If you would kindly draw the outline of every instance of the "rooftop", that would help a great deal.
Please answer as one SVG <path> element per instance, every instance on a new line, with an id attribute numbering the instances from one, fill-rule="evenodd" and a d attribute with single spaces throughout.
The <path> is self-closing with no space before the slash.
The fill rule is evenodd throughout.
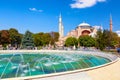
<path id="1" fill-rule="evenodd" d="M 90 24 L 83 22 L 84 23 L 81 23 L 77 26 L 90 26 Z"/>

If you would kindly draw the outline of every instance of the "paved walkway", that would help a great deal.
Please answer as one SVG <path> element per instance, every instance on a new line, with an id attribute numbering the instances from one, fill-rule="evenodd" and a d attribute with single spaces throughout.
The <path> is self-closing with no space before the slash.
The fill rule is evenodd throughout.
<path id="1" fill-rule="evenodd" d="M 33 80 L 92 80 L 91 77 L 90 78 L 86 72 L 81 72 L 79 73 L 69 74 L 60 76 L 56 76 L 47 78 L 35 79 Z"/>
<path id="2" fill-rule="evenodd" d="M 119 61 L 116 62 L 110 65 L 100 68 L 88 71 L 87 72 L 90 77 L 91 75 L 92 80 L 120 80 L 120 58 Z"/>

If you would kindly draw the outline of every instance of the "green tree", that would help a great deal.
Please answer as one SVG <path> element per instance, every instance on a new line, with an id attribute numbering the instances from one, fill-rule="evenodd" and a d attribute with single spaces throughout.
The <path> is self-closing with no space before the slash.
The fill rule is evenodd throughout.
<path id="1" fill-rule="evenodd" d="M 110 44 L 109 46 L 113 48 L 119 43 L 119 38 L 117 34 L 118 33 L 113 32 L 109 32 L 109 36 L 110 40 L 109 38 Z"/>
<path id="2" fill-rule="evenodd" d="M 49 33 L 44 33 L 43 37 L 42 35 L 43 45 L 45 46 L 49 44 L 50 44 L 51 37 Z"/>
<path id="3" fill-rule="evenodd" d="M 37 46 L 43 46 L 41 35 L 41 33 L 35 33 L 37 34 L 33 34 L 34 42 L 35 46 L 39 47 Z"/>
<path id="4" fill-rule="evenodd" d="M 67 47 L 74 46 L 74 45 L 77 46 L 78 44 L 78 40 L 74 37 L 70 37 L 66 39 L 65 44 Z"/>
<path id="5" fill-rule="evenodd" d="M 82 46 L 87 47 L 91 47 L 95 46 L 95 39 L 93 37 L 89 36 L 80 36 L 78 40 L 78 41 L 81 47 Z"/>
<path id="6" fill-rule="evenodd" d="M 25 49 L 33 49 L 35 47 L 34 42 L 32 35 L 33 34 L 29 31 L 26 31 L 25 34 L 22 39 L 22 48 Z"/>
<path id="7" fill-rule="evenodd" d="M 119 43 L 119 39 L 117 34 L 113 32 L 107 31 L 109 30 L 105 30 L 102 32 L 103 31 L 98 31 L 96 37 L 96 47 L 100 49 L 101 50 L 106 49 L 104 48 L 108 47 L 111 48 L 109 47 L 113 48 Z"/>
<path id="8" fill-rule="evenodd" d="M 96 47 L 100 49 L 101 50 L 103 50 L 105 47 L 105 37 L 104 39 L 102 30 L 98 30 L 97 32 L 96 39 Z M 104 34 L 104 36 L 105 36 L 105 35 Z M 106 35 L 106 37 L 107 37 L 107 36 Z"/>
<path id="9" fill-rule="evenodd" d="M 34 39 L 34 42 L 36 46 L 44 46 L 48 45 L 51 41 L 51 37 L 49 33 L 37 33 L 33 35 Z"/>
<path id="10" fill-rule="evenodd" d="M 10 28 L 9 30 L 10 38 L 11 46 L 16 47 L 14 46 L 19 47 L 20 46 L 22 37 L 22 35 L 18 32 L 19 31 L 13 28 Z"/>

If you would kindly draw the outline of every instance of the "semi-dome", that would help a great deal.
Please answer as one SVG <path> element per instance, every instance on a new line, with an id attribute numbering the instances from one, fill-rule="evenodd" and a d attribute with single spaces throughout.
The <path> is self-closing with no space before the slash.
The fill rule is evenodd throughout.
<path id="1" fill-rule="evenodd" d="M 90 26 L 90 24 L 84 22 L 78 25 L 79 26 Z"/>

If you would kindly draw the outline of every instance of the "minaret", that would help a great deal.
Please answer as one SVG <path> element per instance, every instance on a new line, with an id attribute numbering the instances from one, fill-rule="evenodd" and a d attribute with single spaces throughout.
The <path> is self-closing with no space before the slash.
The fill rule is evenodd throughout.
<path id="1" fill-rule="evenodd" d="M 59 20 L 59 39 L 63 37 L 64 35 L 64 27 L 62 23 L 62 18 L 60 13 Z"/>
<path id="2" fill-rule="evenodd" d="M 112 27 L 113 29 L 112 22 L 112 15 L 110 13 L 110 32 L 112 32 Z"/>

